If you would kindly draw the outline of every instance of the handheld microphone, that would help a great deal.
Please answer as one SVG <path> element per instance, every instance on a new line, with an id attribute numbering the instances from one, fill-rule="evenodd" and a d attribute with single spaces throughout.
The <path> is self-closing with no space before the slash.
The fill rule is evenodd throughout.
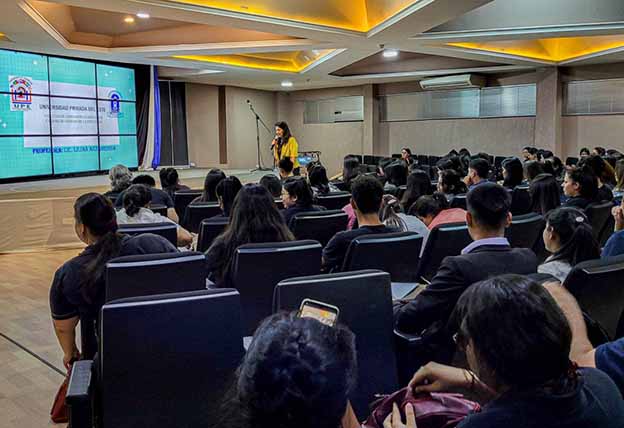
<path id="1" fill-rule="evenodd" d="M 247 98 L 246 103 L 250 104 L 250 100 L 248 99 Z"/>

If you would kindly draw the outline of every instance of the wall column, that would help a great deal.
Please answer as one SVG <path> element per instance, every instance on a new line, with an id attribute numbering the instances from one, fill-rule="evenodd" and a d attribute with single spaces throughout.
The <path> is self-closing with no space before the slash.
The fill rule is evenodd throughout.
<path id="1" fill-rule="evenodd" d="M 362 137 L 362 154 L 373 154 L 373 146 L 376 123 L 375 122 L 375 114 L 373 86 L 374 85 L 370 84 L 363 87 L 364 106 L 363 110 Z"/>
<path id="2" fill-rule="evenodd" d="M 562 85 L 559 71 L 557 67 L 548 67 L 538 72 L 537 87 L 537 99 L 535 125 L 535 147 L 550 150 L 557 156 L 564 156 L 562 132 Z"/>

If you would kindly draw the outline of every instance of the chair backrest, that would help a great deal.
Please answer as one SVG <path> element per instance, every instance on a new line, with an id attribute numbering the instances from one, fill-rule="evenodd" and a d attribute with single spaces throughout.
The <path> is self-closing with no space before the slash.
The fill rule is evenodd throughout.
<path id="1" fill-rule="evenodd" d="M 506 229 L 505 234 L 510 243 L 511 246 L 517 248 L 526 248 L 533 249 L 538 239 L 542 239 L 542 235 L 545 225 L 545 221 L 543 217 L 536 213 L 524 214 L 526 215 L 513 216 L 511 225 Z"/>
<path id="2" fill-rule="evenodd" d="M 614 233 L 615 223 L 613 216 L 609 216 L 598 238 L 598 241 L 600 248 L 604 247 L 606 243 L 613 233 Z"/>
<path id="3" fill-rule="evenodd" d="M 158 204 L 154 204 L 150 206 L 150 210 L 165 217 L 167 217 L 167 209 L 168 209 L 166 205 Z"/>
<path id="4" fill-rule="evenodd" d="M 198 233 L 200 224 L 201 224 L 202 220 L 211 218 L 218 215 L 222 214 L 222 211 L 218 203 L 214 202 L 207 202 L 209 203 L 193 204 L 187 205 L 183 223 L 184 227 L 191 232 Z"/>
<path id="5" fill-rule="evenodd" d="M 346 230 L 348 222 L 348 216 L 343 210 L 328 210 L 326 211 L 317 211 L 303 212 L 295 215 L 290 223 L 290 227 L 296 238 L 300 240 L 311 239 L 319 241 L 324 247 L 336 233 Z"/>
<path id="6" fill-rule="evenodd" d="M 512 200 L 510 211 L 513 215 L 520 215 L 529 214 L 531 211 L 531 198 L 528 186 L 518 186 L 513 189 L 511 194 Z"/>
<path id="7" fill-rule="evenodd" d="M 102 428 L 217 426 L 220 416 L 220 403 L 244 354 L 241 327 L 239 294 L 234 290 L 223 289 L 119 300 L 104 305 L 101 311 L 99 362 L 99 386 Z"/>
<path id="8" fill-rule="evenodd" d="M 401 185 L 399 186 L 398 186 L 396 194 L 397 199 L 402 200 L 403 196 L 405 193 L 407 189 L 407 185 Z"/>
<path id="9" fill-rule="evenodd" d="M 495 156 L 494 161 L 494 166 L 497 168 L 501 168 L 503 161 L 508 157 L 502 156 Z"/>
<path id="10" fill-rule="evenodd" d="M 123 298 L 201 290 L 206 288 L 206 279 L 207 275 L 205 255 L 198 252 L 185 252 L 181 253 L 172 253 L 137 255 L 118 257 L 109 261 L 106 266 L 106 302 Z"/>
<path id="11" fill-rule="evenodd" d="M 225 229 L 229 222 L 229 218 L 223 217 L 202 220 L 199 229 L 199 233 L 197 243 L 197 251 L 204 252 L 208 250 L 213 242 Z"/>
<path id="12" fill-rule="evenodd" d="M 467 200 L 466 202 L 467 195 L 465 194 L 456 194 L 452 199 L 450 204 L 450 208 L 460 208 L 466 210 L 467 208 Z"/>
<path id="13" fill-rule="evenodd" d="M 614 341 L 624 334 L 621 323 L 624 310 L 624 255 L 598 260 L 593 260 L 580 263 L 574 267 L 565 280 L 564 285 L 577 299 L 581 308 L 594 320 L 600 323 Z"/>
<path id="14" fill-rule="evenodd" d="M 280 198 L 275 198 L 274 200 L 276 207 L 277 205 L 278 210 L 280 210 L 284 209 L 283 200 Z"/>
<path id="15" fill-rule="evenodd" d="M 429 160 L 429 156 L 427 155 L 417 155 L 417 160 L 420 166 L 421 165 L 430 165 Z M 430 166 L 436 166 L 434 165 L 436 164 L 432 165 Z"/>
<path id="16" fill-rule="evenodd" d="M 346 254 L 342 271 L 355 271 L 365 269 L 377 269 L 389 273 L 393 282 L 417 282 L 418 267 L 423 240 L 422 236 L 414 232 L 398 232 L 396 233 L 362 235 L 351 242 Z"/>
<path id="17" fill-rule="evenodd" d="M 318 242 L 310 240 L 278 243 L 248 244 L 240 246 L 235 253 L 233 262 L 232 277 L 233 286 L 240 292 L 243 311 L 243 328 L 245 336 L 252 335 L 262 319 L 271 314 L 273 290 L 277 283 L 285 279 L 304 275 L 314 275 L 320 273 L 321 259 L 321 246 Z"/>
<path id="18" fill-rule="evenodd" d="M 183 219 L 185 214 L 186 208 L 194 199 L 202 195 L 202 190 L 182 190 L 174 192 L 174 206 L 177 214 L 180 219 Z"/>
<path id="19" fill-rule="evenodd" d="M 595 239 L 599 240 L 601 234 L 611 215 L 611 211 L 613 207 L 613 202 L 604 202 L 602 203 L 593 203 L 586 207 L 585 212 L 591 224 L 592 228 L 592 232 Z"/>
<path id="20" fill-rule="evenodd" d="M 121 233 L 133 236 L 139 235 L 145 233 L 152 233 L 163 237 L 170 241 L 175 246 L 177 246 L 177 224 L 170 222 L 165 222 L 163 223 L 140 223 L 119 225 L 118 233 Z"/>
<path id="21" fill-rule="evenodd" d="M 317 204 L 322 206 L 329 210 L 339 210 L 349 203 L 352 195 L 348 192 L 332 192 L 325 195 L 319 195 L 317 198 Z"/>
<path id="22" fill-rule="evenodd" d="M 572 166 L 577 165 L 579 160 L 578 157 L 567 157 L 565 163 L 566 166 Z"/>
<path id="23" fill-rule="evenodd" d="M 437 165 L 437 164 L 441 159 L 441 157 L 439 156 L 429 155 L 429 161 L 428 165 L 433 166 Z"/>
<path id="24" fill-rule="evenodd" d="M 298 309 L 303 299 L 309 298 L 337 306 L 340 310 L 339 322 L 349 327 L 356 337 L 358 364 L 358 377 L 357 387 L 350 400 L 360 421 L 370 413 L 368 406 L 374 399 L 375 394 L 386 394 L 396 390 L 398 386 L 396 360 L 394 352 L 392 302 L 390 277 L 387 273 L 373 270 L 364 271 L 295 278 L 282 281 L 275 287 L 274 311 L 285 310 L 290 311 Z"/>
<path id="25" fill-rule="evenodd" d="M 443 259 L 448 256 L 455 256 L 460 255 L 462 249 L 471 243 L 472 240 L 468 232 L 467 224 L 463 223 L 453 223 L 437 226 L 431 231 L 426 243 L 419 265 L 418 276 L 429 280 L 435 275 Z"/>

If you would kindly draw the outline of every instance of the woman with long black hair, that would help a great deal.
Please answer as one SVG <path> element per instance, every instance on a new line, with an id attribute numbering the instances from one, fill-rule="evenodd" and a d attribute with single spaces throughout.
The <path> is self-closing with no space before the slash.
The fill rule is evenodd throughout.
<path id="1" fill-rule="evenodd" d="M 294 175 L 300 175 L 300 165 L 298 159 L 298 143 L 294 136 L 293 137 L 288 125 L 286 122 L 277 122 L 275 125 L 275 131 L 276 135 L 271 144 L 274 158 L 274 163 L 276 167 L 280 160 L 286 158 L 290 159 L 294 166 L 293 171 Z"/>

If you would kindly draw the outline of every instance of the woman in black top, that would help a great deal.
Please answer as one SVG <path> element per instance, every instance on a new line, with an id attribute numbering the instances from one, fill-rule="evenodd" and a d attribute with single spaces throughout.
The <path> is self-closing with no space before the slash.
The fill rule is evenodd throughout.
<path id="1" fill-rule="evenodd" d="M 215 191 L 223 214 L 215 217 L 229 217 L 235 199 L 242 186 L 240 181 L 236 176 L 231 176 L 221 181 L 217 186 Z"/>
<path id="2" fill-rule="evenodd" d="M 290 177 L 283 183 L 282 199 L 285 209 L 282 213 L 285 222 L 289 227 L 292 220 L 295 215 L 302 212 L 317 211 L 325 210 L 324 208 L 314 205 L 313 204 L 313 192 L 306 180 L 300 177 Z"/>
<path id="3" fill-rule="evenodd" d="M 445 195 L 449 202 L 455 195 L 462 194 L 466 194 L 468 191 L 466 184 L 462 181 L 462 177 L 453 169 L 447 169 L 445 170 L 441 170 L 438 175 L 437 191 Z"/>
<path id="4" fill-rule="evenodd" d="M 159 176 L 161 184 L 162 189 L 173 199 L 176 192 L 182 190 L 189 190 L 188 186 L 180 184 L 178 172 L 175 168 L 170 167 L 164 168 L 159 171 Z"/>
<path id="5" fill-rule="evenodd" d="M 97 322 L 99 310 L 104 303 L 105 293 L 105 276 L 106 263 L 113 258 L 124 255 L 173 252 L 177 252 L 176 248 L 164 238 L 155 235 L 145 234 L 132 238 L 117 233 L 116 213 L 110 200 L 102 195 L 94 193 L 88 193 L 78 198 L 74 205 L 75 229 L 77 235 L 87 246 L 81 254 L 66 262 L 56 271 L 50 291 L 50 305 L 55 332 L 64 354 L 63 360 L 65 367 L 79 354 L 75 341 L 75 329 L 79 319 L 83 324 Z M 95 336 L 81 338 L 87 349 L 83 349 L 83 356 L 91 359 L 96 348 Z"/>
<path id="6" fill-rule="evenodd" d="M 408 176 L 406 190 L 401 199 L 401 205 L 403 212 L 407 213 L 412 205 L 422 196 L 432 194 L 434 190 L 429 176 L 425 171 L 415 171 Z"/>
<path id="7" fill-rule="evenodd" d="M 204 189 L 202 195 L 191 202 L 191 204 L 210 202 L 217 202 L 216 188 L 219 183 L 226 178 L 225 174 L 222 170 L 218 169 L 211 169 L 207 175 L 204 182 Z"/>
<path id="8" fill-rule="evenodd" d="M 524 174 L 522 162 L 518 158 L 512 157 L 506 159 L 502 162 L 503 176 L 503 187 L 513 190 L 517 186 L 521 185 L 524 179 Z"/>
<path id="9" fill-rule="evenodd" d="M 595 201 L 598 189 L 598 182 L 596 177 L 591 169 L 586 167 L 581 168 L 573 167 L 566 172 L 563 186 L 564 194 L 568 198 L 564 205 L 581 209 L 585 209 L 589 205 Z"/>
<path id="10" fill-rule="evenodd" d="M 550 211 L 560 206 L 561 204 L 561 187 L 556 180 L 555 177 L 550 174 L 539 174 L 530 184 L 529 189 L 529 193 L 531 196 L 531 211 L 542 215 L 546 215 Z"/>
<path id="11" fill-rule="evenodd" d="M 326 169 L 323 165 L 317 163 L 317 164 L 312 167 L 308 169 L 308 177 L 309 183 L 316 198 L 319 195 L 326 195 L 331 192 L 335 192 L 340 191 L 336 187 L 329 182 Z"/>
<path id="12" fill-rule="evenodd" d="M 237 248 L 243 244 L 293 241 L 294 237 L 286 225 L 275 204 L 273 198 L 266 188 L 259 185 L 247 184 L 239 191 L 232 208 L 229 224 L 221 235 L 217 237 L 206 253 L 207 265 L 210 279 L 219 287 L 232 287 L 231 272 L 233 257 Z"/>
<path id="13" fill-rule="evenodd" d="M 596 195 L 596 202 L 612 201 L 614 197 L 611 186 L 616 184 L 615 169 L 600 156 L 592 155 L 580 161 L 580 167 L 590 167 L 597 179 L 597 183 L 598 189 Z"/>

